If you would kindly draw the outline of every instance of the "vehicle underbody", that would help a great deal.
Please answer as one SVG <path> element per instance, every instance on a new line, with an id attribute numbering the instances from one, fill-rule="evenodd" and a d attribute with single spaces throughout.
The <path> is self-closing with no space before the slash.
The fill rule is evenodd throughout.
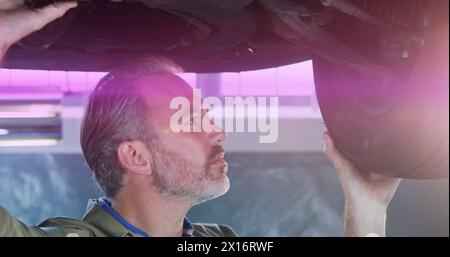
<path id="1" fill-rule="evenodd" d="M 342 153 L 357 166 L 365 170 L 389 176 L 409 178 L 437 178 L 448 177 L 449 168 L 448 59 L 448 0 L 80 0 L 78 8 L 12 47 L 5 58 L 4 67 L 9 68 L 82 71 L 108 71 L 134 59 L 156 54 L 172 58 L 188 72 L 205 73 L 235 72 L 274 67 L 313 59 L 316 93 L 326 126 Z M 30 8 L 46 4 L 50 0 L 26 0 Z"/>
<path id="2" fill-rule="evenodd" d="M 66 16 L 27 38 L 11 50 L 4 66 L 9 67 L 74 70 L 107 71 L 119 64 L 147 54 L 159 54 L 172 57 L 190 72 L 209 72 L 240 71 L 272 67 L 312 59 L 316 56 L 368 70 L 388 70 L 401 67 L 408 60 L 414 58 L 426 33 L 431 13 L 431 2 L 420 0 L 381 1 L 377 0 L 195 0 L 125 0 L 121 1 L 99 0 L 82 0 L 79 7 Z M 30 6 L 37 7 L 49 1 L 27 0 Z"/>

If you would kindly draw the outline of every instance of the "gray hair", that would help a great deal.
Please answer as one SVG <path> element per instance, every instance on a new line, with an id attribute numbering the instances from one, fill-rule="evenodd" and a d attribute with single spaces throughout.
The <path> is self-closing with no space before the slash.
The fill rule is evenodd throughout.
<path id="1" fill-rule="evenodd" d="M 147 124 L 146 119 L 149 110 L 136 85 L 135 81 L 142 76 L 172 74 L 183 71 L 180 67 L 169 59 L 159 56 L 152 56 L 139 59 L 112 71 L 101 79 L 91 94 L 88 100 L 81 126 L 80 141 L 85 160 L 89 167 L 93 171 L 95 179 L 107 197 L 114 198 L 121 189 L 124 171 L 118 159 L 117 148 L 121 142 L 132 140 L 139 140 L 146 143 L 151 141 L 153 135 L 151 124 Z"/>

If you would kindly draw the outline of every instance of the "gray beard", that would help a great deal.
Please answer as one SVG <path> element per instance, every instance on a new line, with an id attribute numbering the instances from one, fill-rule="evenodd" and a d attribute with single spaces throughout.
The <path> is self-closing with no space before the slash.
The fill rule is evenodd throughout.
<path id="1" fill-rule="evenodd" d="M 159 189 L 162 196 L 169 199 L 184 200 L 188 201 L 195 205 L 214 199 L 221 196 L 227 192 L 229 188 L 229 181 L 227 176 L 223 182 L 208 179 L 207 172 L 207 167 L 200 165 L 196 165 L 189 161 L 179 154 L 168 152 L 159 144 L 157 145 L 153 145 L 151 149 L 155 149 L 153 156 L 153 173 L 156 185 Z"/>

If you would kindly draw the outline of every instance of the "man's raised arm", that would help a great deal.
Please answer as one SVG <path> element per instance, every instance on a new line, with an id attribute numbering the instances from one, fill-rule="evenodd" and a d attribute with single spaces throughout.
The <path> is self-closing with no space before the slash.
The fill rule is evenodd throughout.
<path id="1" fill-rule="evenodd" d="M 15 43 L 31 33 L 39 30 L 52 21 L 64 15 L 68 10 L 77 6 L 77 2 L 60 2 L 38 9 L 29 9 L 24 4 L 24 0 L 0 0 L 0 63 L 8 49 Z"/>
<path id="2" fill-rule="evenodd" d="M 23 4 L 23 0 L 0 0 L 0 64 L 9 47 L 31 33 L 42 28 L 47 24 L 65 14 L 68 10 L 77 6 L 77 2 L 63 2 L 50 5 L 40 9 L 29 9 Z M 13 218 L 5 209 L 0 206 L 0 236 L 35 236 L 43 233 L 39 230 L 28 227 L 19 221 Z"/>
<path id="3" fill-rule="evenodd" d="M 336 169 L 345 197 L 345 204 L 344 219 L 346 232 L 348 236 L 385 236 L 386 211 L 390 201 L 394 195 L 401 179 L 395 178 L 385 177 L 375 174 L 358 170 L 355 166 L 348 161 L 343 156 L 334 145 L 333 141 L 328 133 L 324 133 L 324 137 L 326 145 L 324 151 Z"/>

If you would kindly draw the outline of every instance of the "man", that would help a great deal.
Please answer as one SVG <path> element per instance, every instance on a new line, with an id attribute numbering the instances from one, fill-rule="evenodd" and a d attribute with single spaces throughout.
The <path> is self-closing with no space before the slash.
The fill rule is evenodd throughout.
<path id="1" fill-rule="evenodd" d="M 93 172 L 106 197 L 92 201 L 85 216 L 80 220 L 65 218 L 52 218 L 35 227 L 30 227 L 13 218 L 5 209 L 0 208 L 0 236 L 237 236 L 229 226 L 210 224 L 192 224 L 184 217 L 192 206 L 225 194 L 229 188 L 229 182 L 222 144 L 226 138 L 226 133 L 216 127 L 212 132 L 188 132 L 174 133 L 170 128 L 170 118 L 174 111 L 169 108 L 171 100 L 179 95 L 191 100 L 194 92 L 184 81 L 175 75 L 180 69 L 169 60 L 162 57 L 149 57 L 111 72 L 100 81 L 89 99 L 81 129 L 81 144 L 86 161 Z M 385 235 L 385 220 L 387 207 L 398 186 L 399 179 L 387 178 L 365 172 L 360 172 L 337 151 L 329 135 L 325 133 L 325 152 L 336 168 L 346 198 L 345 215 L 346 232 L 350 236 Z M 25 36 L 64 14 L 68 10 L 75 7 L 77 3 L 59 3 L 36 10 L 29 10 L 18 0 L 0 0 L 0 58 L 4 55 L 10 46 Z M 197 115 L 208 117 L 207 109 L 202 109 Z M 188 119 L 184 125 L 191 126 L 193 121 Z"/>

